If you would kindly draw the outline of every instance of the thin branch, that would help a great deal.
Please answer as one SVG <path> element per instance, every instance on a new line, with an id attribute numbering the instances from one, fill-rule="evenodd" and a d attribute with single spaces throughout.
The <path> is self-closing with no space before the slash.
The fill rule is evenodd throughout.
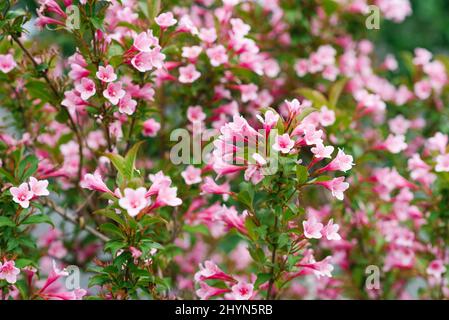
<path id="1" fill-rule="evenodd" d="M 43 204 L 51 208 L 55 212 L 57 213 L 66 220 L 74 224 L 80 228 L 81 229 L 85 230 L 98 238 L 103 241 L 106 242 L 110 240 L 110 238 L 98 231 L 96 229 L 86 225 L 83 225 L 80 221 L 78 217 L 75 217 L 68 213 L 67 211 L 60 207 L 56 205 L 53 201 L 46 199 L 47 200 L 43 200 Z"/>

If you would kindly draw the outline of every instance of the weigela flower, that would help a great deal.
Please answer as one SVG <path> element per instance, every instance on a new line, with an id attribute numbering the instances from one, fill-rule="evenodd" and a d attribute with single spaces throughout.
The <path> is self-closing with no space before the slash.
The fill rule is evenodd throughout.
<path id="1" fill-rule="evenodd" d="M 198 169 L 191 165 L 189 165 L 181 174 L 186 184 L 190 185 L 199 183 L 202 181 L 201 174 L 201 169 Z"/>
<path id="2" fill-rule="evenodd" d="M 112 66 L 110 65 L 105 66 L 107 67 L 102 66 L 101 65 L 96 73 L 97 78 L 104 82 L 108 83 L 113 82 L 117 79 L 117 75 L 114 72 L 114 70 Z"/>
<path id="3" fill-rule="evenodd" d="M 146 196 L 147 191 L 143 186 L 137 189 L 125 188 L 124 192 L 124 196 L 119 199 L 119 204 L 121 208 L 127 210 L 128 214 L 132 217 L 136 216 L 141 210 L 148 206 L 151 202 Z"/>
<path id="4" fill-rule="evenodd" d="M 161 127 L 160 123 L 159 123 L 155 120 L 151 118 L 149 119 L 147 119 L 143 124 L 143 128 L 142 133 L 144 136 L 155 137 L 160 129 Z"/>
<path id="5" fill-rule="evenodd" d="M 294 141 L 290 139 L 290 137 L 288 133 L 286 133 L 280 136 L 278 134 L 275 139 L 275 142 L 272 147 L 274 151 L 279 151 L 285 154 L 289 153 L 294 146 Z"/>
<path id="6" fill-rule="evenodd" d="M 17 65 L 12 54 L 3 54 L 1 55 L 0 56 L 0 71 L 2 71 L 4 73 L 8 73 L 14 69 Z"/>
<path id="7" fill-rule="evenodd" d="M 15 268 L 15 262 L 12 260 L 5 260 L 2 265 L 1 261 L 0 264 L 0 279 L 5 279 L 8 283 L 12 284 L 16 283 L 17 279 L 17 277 L 20 273 L 20 268 L 19 270 L 16 266 Z"/>
<path id="8" fill-rule="evenodd" d="M 11 193 L 13 197 L 13 201 L 17 203 L 23 208 L 28 208 L 30 203 L 30 201 L 33 197 L 34 196 L 33 192 L 29 189 L 29 185 L 28 184 L 24 182 L 18 187 L 11 187 L 10 189 L 10 193 Z"/>
<path id="9" fill-rule="evenodd" d="M 195 66 L 192 64 L 187 65 L 189 66 L 181 67 L 179 68 L 179 72 L 180 74 L 178 80 L 182 83 L 192 83 L 198 79 L 201 75 L 201 73 L 200 72 L 196 70 Z"/>
<path id="10" fill-rule="evenodd" d="M 109 83 L 107 87 L 103 92 L 103 96 L 113 105 L 117 105 L 120 99 L 121 99 L 125 96 L 126 92 L 126 91 L 122 89 L 122 83 L 120 82 L 116 82 L 114 83 Z"/>
<path id="11" fill-rule="evenodd" d="M 79 92 L 82 99 L 86 101 L 96 93 L 96 89 L 95 84 L 91 79 L 87 78 L 82 78 L 79 83 L 75 84 L 75 89 Z"/>
<path id="12" fill-rule="evenodd" d="M 321 232 L 323 228 L 323 224 L 317 221 L 315 217 L 312 217 L 307 220 L 303 221 L 304 235 L 305 237 L 310 239 L 314 238 L 319 240 L 322 236 Z"/>
<path id="13" fill-rule="evenodd" d="M 168 12 L 166 13 L 162 13 L 158 16 L 155 18 L 155 22 L 162 28 L 167 28 L 176 24 L 177 22 L 177 21 L 174 17 L 172 12 Z"/>

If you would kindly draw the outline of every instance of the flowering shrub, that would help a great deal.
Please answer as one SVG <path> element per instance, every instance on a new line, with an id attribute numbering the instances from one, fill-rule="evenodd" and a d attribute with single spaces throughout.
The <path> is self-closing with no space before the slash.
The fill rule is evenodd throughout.
<path id="1" fill-rule="evenodd" d="M 368 39 L 365 18 L 375 4 L 384 18 L 399 23 L 412 14 L 409 0 L 350 0 L 292 1 L 208 0 L 184 1 L 132 0 L 38 0 L 37 12 L 24 11 L 16 0 L 5 0 L 0 5 L 0 104 L 4 120 L 0 128 L 0 298 L 7 299 L 213 299 L 366 298 L 448 298 L 449 164 L 447 112 L 449 59 L 420 48 L 399 58 L 391 54 L 380 57 Z M 377 281 L 367 281 L 368 270 L 374 270 Z"/>

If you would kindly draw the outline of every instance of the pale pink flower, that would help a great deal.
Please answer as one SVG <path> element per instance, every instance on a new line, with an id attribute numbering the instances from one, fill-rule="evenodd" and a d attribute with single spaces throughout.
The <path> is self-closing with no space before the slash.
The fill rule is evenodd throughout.
<path id="1" fill-rule="evenodd" d="M 174 17 L 172 12 L 168 12 L 166 13 L 162 13 L 158 16 L 155 18 L 155 22 L 162 28 L 164 29 L 174 25 L 178 22 L 177 21 Z"/>
<path id="2" fill-rule="evenodd" d="M 327 106 L 323 106 L 320 110 L 319 115 L 319 120 L 322 126 L 324 126 L 324 127 L 332 125 L 335 121 L 335 113 L 333 110 L 329 110 Z"/>
<path id="3" fill-rule="evenodd" d="M 286 133 L 282 135 L 277 135 L 275 139 L 275 142 L 272 147 L 274 151 L 279 151 L 285 154 L 289 153 L 291 149 L 292 149 L 294 145 L 294 141 L 290 139 L 290 136 Z"/>
<path id="4" fill-rule="evenodd" d="M 437 132 L 435 135 L 427 140 L 427 148 L 431 151 L 437 151 L 441 154 L 445 154 L 447 146 L 449 140 L 447 135 L 440 133 L 442 132 Z"/>
<path id="5" fill-rule="evenodd" d="M 320 185 L 321 185 L 330 190 L 333 196 L 339 200 L 343 200 L 344 198 L 344 191 L 348 189 L 350 185 L 346 182 L 344 182 L 345 178 L 343 177 L 339 177 L 331 180 L 325 181 L 319 181 L 314 183 Z"/>
<path id="6" fill-rule="evenodd" d="M 23 208 L 28 208 L 29 206 L 29 202 L 33 197 L 33 193 L 29 188 L 28 184 L 24 182 L 18 187 L 11 187 L 10 189 L 10 193 L 11 193 L 13 197 L 13 201 L 17 203 Z"/>
<path id="7" fill-rule="evenodd" d="M 311 239 L 315 238 L 316 239 L 320 239 L 322 236 L 321 231 L 323 228 L 323 224 L 317 221 L 317 220 L 314 215 L 307 220 L 303 221 L 304 235 L 306 238 Z"/>
<path id="8" fill-rule="evenodd" d="M 206 300 L 210 298 L 230 291 L 229 289 L 219 288 L 213 287 L 204 282 L 199 282 L 200 287 L 196 292 L 197 296 L 202 300 Z"/>
<path id="9" fill-rule="evenodd" d="M 8 261 L 4 261 L 3 265 L 0 261 L 0 279 L 6 280 L 8 283 L 12 284 L 16 283 L 17 279 L 17 277 L 20 273 L 20 269 L 15 267 L 15 263 L 12 259 Z"/>
<path id="10" fill-rule="evenodd" d="M 135 112 L 137 104 L 137 102 L 133 99 L 129 93 L 126 93 L 123 98 L 120 99 L 119 104 L 119 111 L 120 113 L 124 113 L 130 115 L 131 115 Z"/>
<path id="11" fill-rule="evenodd" d="M 353 157 L 350 155 L 346 155 L 343 150 L 339 149 L 337 156 L 326 166 L 323 168 L 319 170 L 319 173 L 327 171 L 341 171 L 346 172 L 351 169 L 354 164 L 353 161 Z"/>
<path id="12" fill-rule="evenodd" d="M 399 153 L 404 150 L 407 149 L 407 145 L 405 141 L 405 136 L 401 135 L 394 135 L 390 134 L 387 138 L 383 144 L 384 148 L 386 149 L 392 153 L 396 154 Z"/>
<path id="13" fill-rule="evenodd" d="M 158 192 L 158 193 L 155 206 L 165 205 L 170 206 L 178 206 L 182 204 L 182 200 L 181 199 L 177 197 L 177 188 L 175 187 L 162 187 Z"/>
<path id="14" fill-rule="evenodd" d="M 329 158 L 333 157 L 330 155 L 333 153 L 334 149 L 334 147 L 332 146 L 325 146 L 321 143 L 319 143 L 315 145 L 317 146 L 311 148 L 311 152 L 313 153 L 315 157 L 319 159 Z"/>
<path id="15" fill-rule="evenodd" d="M 33 192 L 34 196 L 48 196 L 49 194 L 49 192 L 47 188 L 49 183 L 48 180 L 37 180 L 36 178 L 32 177 L 30 177 L 29 182 L 30 190 Z"/>
<path id="16" fill-rule="evenodd" d="M 256 85 L 251 83 L 252 84 L 247 84 L 239 85 L 239 89 L 241 92 L 241 99 L 243 103 L 256 100 L 258 96 L 257 94 L 258 88 Z"/>
<path id="17" fill-rule="evenodd" d="M 227 182 L 221 185 L 216 184 L 212 178 L 210 177 L 205 177 L 204 182 L 201 186 L 201 190 L 202 194 L 230 194 L 230 186 Z"/>
<path id="18" fill-rule="evenodd" d="M 181 174 L 181 175 L 188 186 L 189 185 L 196 184 L 201 182 L 202 181 L 201 174 L 201 169 L 195 167 L 191 165 L 189 165 Z"/>
<path id="19" fill-rule="evenodd" d="M 438 155 L 436 158 L 436 162 L 435 171 L 438 172 L 449 172 L 449 154 L 446 154 L 442 155 Z"/>
<path id="20" fill-rule="evenodd" d="M 201 75 L 201 73 L 200 72 L 196 70 L 195 66 L 193 64 L 189 64 L 188 66 L 182 67 L 179 68 L 179 72 L 180 74 L 178 80 L 182 83 L 192 83 L 198 79 Z"/>
<path id="21" fill-rule="evenodd" d="M 86 101 L 96 93 L 96 87 L 94 81 L 88 78 L 83 78 L 75 85 L 75 89 L 79 92 L 82 99 Z"/>
<path id="22" fill-rule="evenodd" d="M 436 259 L 431 262 L 427 268 L 426 271 L 428 275 L 433 277 L 437 279 L 441 279 L 442 273 L 443 275 L 446 271 L 446 267 L 444 265 L 443 261 L 440 259 Z"/>
<path id="23" fill-rule="evenodd" d="M 158 46 L 159 44 L 158 38 L 153 36 L 153 34 L 152 30 L 148 30 L 147 32 L 143 32 L 137 35 L 134 39 L 133 45 L 138 51 L 143 52 L 150 52 L 154 46 Z"/>
<path id="24" fill-rule="evenodd" d="M 103 180 L 100 174 L 96 172 L 93 174 L 85 174 L 83 178 L 80 183 L 80 186 L 83 188 L 95 191 L 106 192 L 112 194 L 114 194 L 106 185 Z"/>
<path id="25" fill-rule="evenodd" d="M 200 270 L 195 273 L 194 277 L 195 281 L 202 281 L 212 279 L 235 282 L 234 278 L 222 271 L 213 261 L 209 260 L 206 260 L 203 266 L 203 264 L 199 264 L 199 266 Z"/>
<path id="26" fill-rule="evenodd" d="M 211 65 L 215 67 L 219 66 L 228 62 L 228 55 L 227 55 L 225 47 L 222 45 L 217 45 L 206 50 L 206 54 L 207 54 L 210 60 Z"/>
<path id="27" fill-rule="evenodd" d="M 189 121 L 193 123 L 202 122 L 206 119 L 206 115 L 203 111 L 202 107 L 200 106 L 189 106 L 187 110 L 187 117 Z"/>
<path id="28" fill-rule="evenodd" d="M 189 61 L 194 62 L 198 57 L 201 52 L 202 52 L 203 48 L 199 46 L 193 46 L 189 47 L 183 47 L 182 50 L 182 57 L 189 59 Z"/>
<path id="29" fill-rule="evenodd" d="M 5 55 L 0 55 L 0 71 L 2 71 L 4 73 L 8 73 L 16 67 L 17 65 L 12 54 L 3 54 Z"/>
<path id="30" fill-rule="evenodd" d="M 152 118 L 148 119 L 143 123 L 143 125 L 142 134 L 145 136 L 154 137 L 156 136 L 161 127 L 160 123 L 159 123 L 155 120 Z"/>
<path id="31" fill-rule="evenodd" d="M 145 197 L 147 191 L 143 186 L 137 189 L 125 188 L 124 192 L 124 196 L 119 200 L 119 204 L 121 208 L 126 209 L 129 215 L 133 217 L 137 215 L 139 212 L 150 204 L 150 200 Z"/>
<path id="32" fill-rule="evenodd" d="M 98 71 L 96 73 L 97 78 L 104 82 L 109 83 L 114 81 L 117 79 L 117 75 L 114 72 L 114 70 L 112 66 L 110 65 L 105 66 L 107 67 L 100 66 Z"/>
<path id="33" fill-rule="evenodd" d="M 432 87 L 430 81 L 426 80 L 422 80 L 414 84 L 414 91 L 416 95 L 420 100 L 424 100 L 428 99 L 431 95 L 432 91 Z"/>
<path id="34" fill-rule="evenodd" d="M 215 28 L 201 28 L 199 34 L 199 38 L 203 41 L 207 43 L 214 43 L 217 38 L 217 34 Z"/>
<path id="35" fill-rule="evenodd" d="M 339 226 L 338 224 L 334 224 L 333 221 L 333 219 L 331 219 L 327 222 L 329 223 L 323 228 L 321 232 L 323 236 L 324 236 L 329 240 L 341 240 L 341 236 L 338 234 Z"/>
<path id="36" fill-rule="evenodd" d="M 103 92 L 103 96 L 107 99 L 108 99 L 111 104 L 116 105 L 119 101 L 119 100 L 125 96 L 126 92 L 126 91 L 122 89 L 122 83 L 120 82 L 116 82 L 114 83 L 109 83 L 107 87 Z"/>
<path id="37" fill-rule="evenodd" d="M 254 286 L 252 284 L 244 282 L 245 281 L 239 281 L 239 282 L 231 287 L 232 294 L 232 298 L 236 300 L 248 300 L 252 297 L 253 293 Z"/>
<path id="38" fill-rule="evenodd" d="M 279 115 L 270 110 L 266 111 L 263 118 L 260 114 L 256 115 L 257 119 L 262 123 L 265 130 L 270 130 L 275 127 L 276 127 L 277 124 L 279 119 Z"/>

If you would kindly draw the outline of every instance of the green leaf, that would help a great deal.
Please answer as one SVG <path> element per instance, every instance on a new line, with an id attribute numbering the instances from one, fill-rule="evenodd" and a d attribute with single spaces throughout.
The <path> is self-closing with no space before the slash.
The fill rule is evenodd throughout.
<path id="1" fill-rule="evenodd" d="M 15 260 L 15 266 L 18 268 L 23 268 L 27 266 L 36 266 L 36 263 L 33 261 L 29 259 L 22 258 L 20 259 Z"/>
<path id="2" fill-rule="evenodd" d="M 308 177 L 309 176 L 307 167 L 306 167 L 302 165 L 297 165 L 296 168 L 296 173 L 297 179 L 299 184 L 303 184 L 307 181 Z"/>
<path id="3" fill-rule="evenodd" d="M 15 227 L 16 225 L 13 221 L 8 218 L 9 217 L 0 216 L 0 227 L 8 226 L 9 227 Z"/>
<path id="4" fill-rule="evenodd" d="M 259 273 L 258 275 L 257 273 L 257 278 L 254 284 L 255 289 L 257 290 L 259 287 L 261 285 L 265 283 L 270 280 L 271 276 L 271 274 L 267 273 Z"/>
<path id="5" fill-rule="evenodd" d="M 22 181 L 26 180 L 35 173 L 38 167 L 38 159 L 37 157 L 33 155 L 29 155 L 19 163 L 19 165 L 17 169 L 17 177 L 18 175 L 20 181 Z"/>
<path id="6" fill-rule="evenodd" d="M 321 108 L 321 107 L 329 104 L 326 98 L 321 92 L 308 88 L 300 88 L 302 89 L 297 89 L 296 92 L 312 102 L 316 108 Z"/>
<path id="7" fill-rule="evenodd" d="M 42 81 L 38 81 L 30 80 L 25 86 L 30 96 L 36 99 L 41 99 L 42 101 L 46 101 L 50 102 L 53 100 L 53 96 L 46 83 L 40 82 Z"/>
<path id="8" fill-rule="evenodd" d="M 257 240 L 258 238 L 258 234 L 256 231 L 257 226 L 251 218 L 247 218 L 245 221 L 245 226 L 248 232 L 249 237 L 253 240 Z"/>
<path id="9" fill-rule="evenodd" d="M 90 17 L 90 20 L 93 26 L 97 29 L 104 31 L 104 23 L 103 19 L 102 19 L 98 17 Z"/>
<path id="10" fill-rule="evenodd" d="M 193 226 L 191 225 L 185 225 L 183 226 L 183 230 L 192 234 L 202 234 L 206 236 L 209 236 L 210 234 L 209 229 L 204 225 L 200 224 L 198 225 Z"/>
<path id="11" fill-rule="evenodd" d="M 109 158 L 114 166 L 120 174 L 122 174 L 123 177 L 125 177 L 125 167 L 124 162 L 125 164 L 125 159 L 121 156 L 117 154 L 111 153 L 107 153 L 106 156 L 107 157 Z"/>
<path id="12" fill-rule="evenodd" d="M 329 107 L 332 108 L 336 108 L 337 106 L 338 101 L 345 86 L 347 82 L 347 79 L 345 78 L 339 80 L 331 87 L 329 95 Z"/>
<path id="13" fill-rule="evenodd" d="M 5 168 L 0 167 L 0 176 L 2 176 L 11 183 L 14 184 L 16 183 L 14 182 L 16 182 L 14 177 L 8 172 L 4 169 Z"/>
<path id="14" fill-rule="evenodd" d="M 26 219 L 27 220 L 21 222 L 21 224 L 29 225 L 30 224 L 36 224 L 45 223 L 49 224 L 54 227 L 54 225 L 51 219 L 48 215 L 43 214 L 40 214 L 36 215 L 32 215 Z"/>
<path id="15" fill-rule="evenodd" d="M 127 152 L 127 153 L 124 160 L 124 167 L 125 175 L 128 179 L 132 179 L 135 168 L 135 163 L 138 151 L 140 147 L 140 146 L 145 142 L 141 141 L 137 143 Z"/>
<path id="16" fill-rule="evenodd" d="M 328 16 L 331 16 L 338 8 L 338 3 L 333 0 L 323 0 L 323 6 L 325 11 Z"/>
<path id="17" fill-rule="evenodd" d="M 159 14 L 161 6 L 161 0 L 147 0 L 148 14 L 148 16 L 151 22 L 153 22 L 152 20 Z"/>
<path id="18" fill-rule="evenodd" d="M 120 215 L 119 215 L 114 211 L 110 209 L 101 209 L 96 211 L 92 213 L 104 216 L 116 222 L 120 225 L 125 225 L 125 221 L 122 219 Z"/>
<path id="19" fill-rule="evenodd" d="M 100 230 L 111 235 L 115 235 L 120 237 L 121 238 L 125 238 L 125 237 L 119 227 L 111 223 L 105 223 L 100 225 Z"/>

